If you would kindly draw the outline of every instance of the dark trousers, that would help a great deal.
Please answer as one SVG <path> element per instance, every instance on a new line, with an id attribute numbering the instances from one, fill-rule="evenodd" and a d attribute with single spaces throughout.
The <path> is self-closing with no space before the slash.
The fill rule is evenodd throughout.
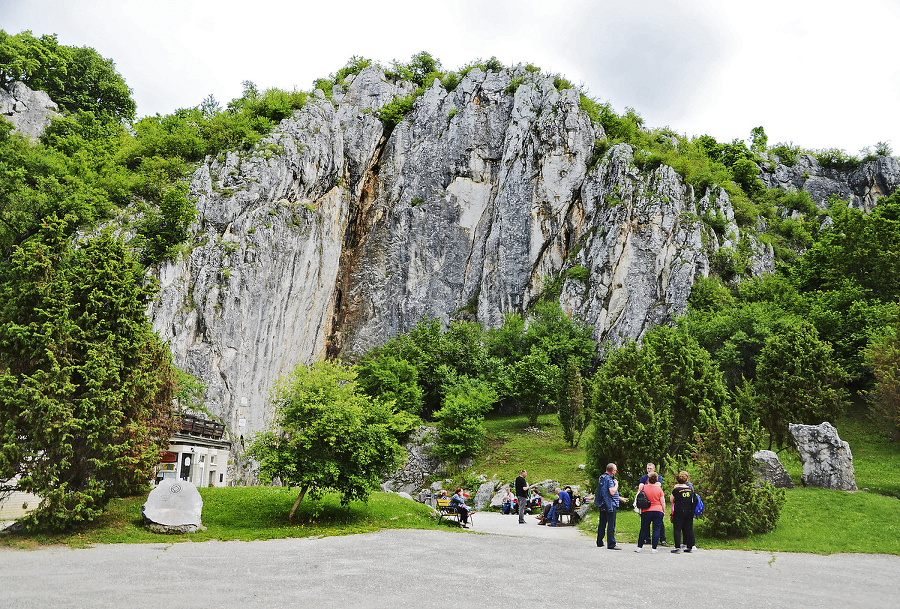
<path id="1" fill-rule="evenodd" d="M 665 520 L 664 517 L 660 524 L 660 528 L 659 541 L 664 542 L 666 541 Z M 649 533 L 648 533 L 647 537 L 643 538 L 643 543 L 650 543 L 651 539 Z"/>
<path id="2" fill-rule="evenodd" d="M 599 520 L 597 534 L 597 547 L 603 547 L 604 528 L 605 529 L 608 548 L 613 548 L 616 544 L 615 536 L 616 514 L 616 510 L 610 511 L 601 510 L 599 513 Z"/>
<path id="3" fill-rule="evenodd" d="M 664 516 L 663 512 L 655 511 L 645 511 L 641 513 L 641 526 L 638 545 L 639 548 L 643 546 L 646 540 L 652 540 L 652 549 L 656 549 L 659 541 Z M 652 528 L 652 539 L 651 536 L 651 526 Z"/>
<path id="4" fill-rule="evenodd" d="M 461 523 L 465 526 L 467 524 L 468 514 L 469 513 L 467 509 L 461 506 L 457 506 L 457 511 L 459 515 Z"/>
<path id="5" fill-rule="evenodd" d="M 680 514 L 676 512 L 673 518 L 673 532 L 675 548 L 680 548 L 682 543 L 681 538 L 682 532 L 684 536 L 684 543 L 688 549 L 692 549 L 695 544 L 695 539 L 693 527 L 693 514 L 689 513 L 684 514 Z"/>

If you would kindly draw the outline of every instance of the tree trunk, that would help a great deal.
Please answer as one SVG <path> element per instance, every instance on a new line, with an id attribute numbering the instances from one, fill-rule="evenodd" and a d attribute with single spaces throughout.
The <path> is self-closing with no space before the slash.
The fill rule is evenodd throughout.
<path id="1" fill-rule="evenodd" d="M 298 507 L 306 493 L 308 489 L 308 485 L 302 486 L 298 497 L 289 513 L 289 520 L 291 522 Z"/>

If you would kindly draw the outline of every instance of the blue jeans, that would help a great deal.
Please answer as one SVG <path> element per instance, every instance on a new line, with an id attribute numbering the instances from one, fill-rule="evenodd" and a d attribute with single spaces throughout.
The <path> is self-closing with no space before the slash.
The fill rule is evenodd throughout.
<path id="1" fill-rule="evenodd" d="M 664 516 L 663 512 L 655 511 L 645 511 L 641 513 L 641 526 L 638 545 L 639 548 L 643 546 L 646 540 L 651 540 L 650 530 L 652 524 L 652 548 L 656 550 L 659 540 Z"/>
<path id="2" fill-rule="evenodd" d="M 610 511 L 601 510 L 599 513 L 599 519 L 597 535 L 597 547 L 603 547 L 604 528 L 606 530 L 607 548 L 613 548 L 616 544 L 615 536 L 616 514 L 616 510 Z"/>

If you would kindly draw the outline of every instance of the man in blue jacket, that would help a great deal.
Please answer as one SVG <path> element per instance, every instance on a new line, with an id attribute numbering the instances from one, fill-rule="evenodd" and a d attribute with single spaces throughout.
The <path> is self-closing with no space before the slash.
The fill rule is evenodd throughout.
<path id="1" fill-rule="evenodd" d="M 549 515 L 551 522 L 550 526 L 557 526 L 558 515 L 557 512 L 557 508 L 564 506 L 568 511 L 571 507 L 571 498 L 567 492 L 558 488 L 556 490 L 558 495 L 557 500 L 555 500 L 550 510 Z"/>
<path id="2" fill-rule="evenodd" d="M 613 462 L 606 466 L 606 471 L 599 479 L 594 501 L 594 505 L 599 508 L 599 519 L 597 537 L 597 547 L 603 547 L 604 528 L 606 530 L 607 548 L 613 550 L 622 550 L 616 543 L 615 536 L 616 512 L 621 499 L 618 492 L 619 482 L 615 478 L 617 467 Z"/>

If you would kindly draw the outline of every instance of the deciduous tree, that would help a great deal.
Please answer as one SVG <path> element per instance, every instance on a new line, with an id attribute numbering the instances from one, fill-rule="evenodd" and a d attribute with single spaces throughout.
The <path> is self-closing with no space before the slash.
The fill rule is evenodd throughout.
<path id="1" fill-rule="evenodd" d="M 369 397 L 358 389 L 354 368 L 323 360 L 309 366 L 300 364 L 286 377 L 280 379 L 273 394 L 276 411 L 272 429 L 257 435 L 248 452 L 259 463 L 260 480 L 267 482 L 277 478 L 284 484 L 301 488 L 298 497 L 289 514 L 290 520 L 307 492 L 315 499 L 331 489 L 340 493 L 343 506 L 354 500 L 366 501 L 370 493 L 388 473 L 400 465 L 404 453 L 397 439 L 409 431 L 410 418 L 395 412 L 393 404 Z"/>

